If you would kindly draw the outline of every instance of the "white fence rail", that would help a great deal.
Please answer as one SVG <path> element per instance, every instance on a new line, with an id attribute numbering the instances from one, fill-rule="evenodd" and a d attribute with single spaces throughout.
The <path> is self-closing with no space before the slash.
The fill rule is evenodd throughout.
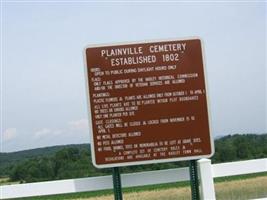
<path id="1" fill-rule="evenodd" d="M 0 199 L 16 198 L 21 197 L 39 196 L 48 195 L 79 192 L 90 191 L 95 191 L 107 189 L 111 189 L 113 187 L 112 182 L 112 176 L 102 176 L 100 177 L 95 177 L 75 179 L 43 182 L 23 184 L 0 186 Z M 263 159 L 260 159 L 236 162 L 216 164 L 211 165 L 211 161 L 208 159 L 202 159 L 198 161 L 200 175 L 202 199 L 215 199 L 214 187 L 213 182 L 213 178 L 218 177 L 237 175 L 261 172 L 267 172 L 267 158 Z M 155 171 L 127 174 L 122 174 L 122 187 L 128 187 L 150 185 L 155 184 L 170 183 L 189 180 L 189 172 L 188 168 L 180 168 L 178 169 L 174 169 Z"/>

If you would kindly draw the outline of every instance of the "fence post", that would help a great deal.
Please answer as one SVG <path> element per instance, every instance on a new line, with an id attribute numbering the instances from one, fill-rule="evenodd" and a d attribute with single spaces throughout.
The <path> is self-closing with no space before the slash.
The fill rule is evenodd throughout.
<path id="1" fill-rule="evenodd" d="M 201 187 L 201 199 L 204 200 L 214 200 L 216 199 L 214 185 L 213 176 L 213 172 L 212 168 L 211 161 L 210 159 L 201 159 L 197 161 L 199 166 L 200 183 Z"/>

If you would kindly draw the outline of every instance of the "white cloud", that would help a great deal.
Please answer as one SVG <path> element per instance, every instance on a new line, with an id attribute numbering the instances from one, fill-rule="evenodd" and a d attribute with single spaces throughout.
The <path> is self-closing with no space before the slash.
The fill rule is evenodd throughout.
<path id="1" fill-rule="evenodd" d="M 62 133 L 66 131 L 62 130 L 53 130 L 46 128 L 42 128 L 44 129 L 41 129 L 35 132 L 34 135 L 35 138 L 40 138 L 46 136 L 53 136 L 62 134 Z"/>
<path id="2" fill-rule="evenodd" d="M 53 132 L 51 130 L 47 128 L 42 128 L 44 129 L 41 129 L 35 132 L 34 135 L 35 138 L 39 138 L 50 134 Z"/>
<path id="3" fill-rule="evenodd" d="M 2 142 L 5 142 L 5 145 L 3 151 L 9 152 L 10 151 L 16 151 L 26 149 L 31 149 L 41 147 L 57 145 L 68 144 L 74 144 L 85 143 L 90 142 L 90 136 L 89 132 L 88 121 L 85 117 L 80 119 L 74 120 L 65 123 L 63 127 L 40 127 L 29 133 L 26 136 L 22 134 L 17 134 L 18 130 L 15 128 L 11 128 L 7 129 L 3 132 L 1 136 Z M 6 141 L 10 141 L 8 140 L 12 141 L 12 142 L 6 142 Z M 13 144 L 14 140 L 16 143 Z M 18 132 L 21 133 L 21 131 Z"/>
<path id="4" fill-rule="evenodd" d="M 73 130 L 85 131 L 89 129 L 88 122 L 88 120 L 86 119 L 82 119 L 78 120 L 69 122 L 70 129 Z"/>
<path id="5" fill-rule="evenodd" d="M 6 129 L 3 133 L 3 141 L 9 141 L 17 137 L 17 129 L 15 128 L 10 128 Z"/>
<path id="6" fill-rule="evenodd" d="M 52 133 L 55 135 L 59 135 L 65 132 L 64 130 L 54 130 Z"/>
<path id="7" fill-rule="evenodd" d="M 44 128 L 37 130 L 34 134 L 34 138 L 38 138 L 36 139 L 42 138 L 48 136 L 56 136 L 60 135 L 64 133 L 65 134 L 70 134 L 74 132 L 72 131 L 76 131 L 83 132 L 89 129 L 88 127 L 88 123 L 87 119 L 80 119 L 78 120 L 71 121 L 68 123 L 68 127 L 65 129 L 58 129 L 54 130 L 49 128 Z"/>

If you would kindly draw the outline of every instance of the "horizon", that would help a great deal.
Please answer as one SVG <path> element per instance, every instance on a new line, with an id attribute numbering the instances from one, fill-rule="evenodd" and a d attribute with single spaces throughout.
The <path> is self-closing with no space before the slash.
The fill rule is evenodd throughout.
<path id="1" fill-rule="evenodd" d="M 41 146 L 36 148 L 24 149 L 13 151 L 0 152 L 0 154 L 2 153 L 6 154 L 4 153 L 16 153 L 25 151 L 29 151 L 38 149 L 42 149 L 56 147 L 66 146 L 77 145 L 89 145 L 87 144 L 91 145 L 90 141 L 89 143 L 75 143 L 63 144 L 59 144 L 48 146 Z M 239 135 L 263 135 L 267 134 L 267 133 L 237 133 L 233 134 L 229 134 L 219 135 L 218 136 L 213 138 L 214 142 L 215 141 L 224 137 Z M 90 147 L 89 149 L 91 150 Z"/>
<path id="2" fill-rule="evenodd" d="M 85 47 L 90 44 L 97 44 L 114 43 L 128 41 L 140 41 L 169 38 L 182 38 L 194 36 L 198 36 L 203 39 L 207 81 L 208 85 L 211 118 L 210 125 L 213 138 L 236 133 L 248 133 L 265 134 L 267 130 L 267 103 L 266 36 L 266 2 L 222 2 L 218 3 L 174 2 L 170 3 L 150 2 L 107 3 L 87 2 L 52 3 L 45 2 L 11 2 L 3 1 L 1 11 L 1 51 L 1 88 L 2 105 L 1 114 L 1 152 L 11 152 L 48 146 L 86 143 L 90 143 L 91 126 L 88 121 L 87 96 L 85 87 L 84 62 L 83 52 Z"/>

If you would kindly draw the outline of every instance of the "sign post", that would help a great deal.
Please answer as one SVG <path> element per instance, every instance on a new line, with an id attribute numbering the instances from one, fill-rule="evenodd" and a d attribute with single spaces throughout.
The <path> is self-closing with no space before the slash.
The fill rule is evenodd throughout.
<path id="1" fill-rule="evenodd" d="M 113 173 L 112 175 L 113 179 L 113 183 L 114 197 L 115 200 L 123 200 L 122 196 L 121 181 L 120 172 L 118 167 L 114 167 L 113 169 Z"/>
<path id="2" fill-rule="evenodd" d="M 196 160 L 191 160 L 189 163 L 190 182 L 191 186 L 191 194 L 192 200 L 200 200 L 199 187 L 198 177 L 197 162 Z"/>
<path id="3" fill-rule="evenodd" d="M 113 177 L 119 180 L 119 174 L 118 167 L 134 165 L 158 163 L 187 160 L 193 160 L 210 157 L 214 153 L 213 140 L 210 133 L 206 82 L 201 40 L 196 38 L 189 39 L 163 40 L 88 46 L 85 50 L 86 72 L 89 114 L 92 129 L 91 144 L 92 160 L 94 165 L 99 168 L 114 168 Z M 191 168 L 196 172 L 195 166 Z"/>

